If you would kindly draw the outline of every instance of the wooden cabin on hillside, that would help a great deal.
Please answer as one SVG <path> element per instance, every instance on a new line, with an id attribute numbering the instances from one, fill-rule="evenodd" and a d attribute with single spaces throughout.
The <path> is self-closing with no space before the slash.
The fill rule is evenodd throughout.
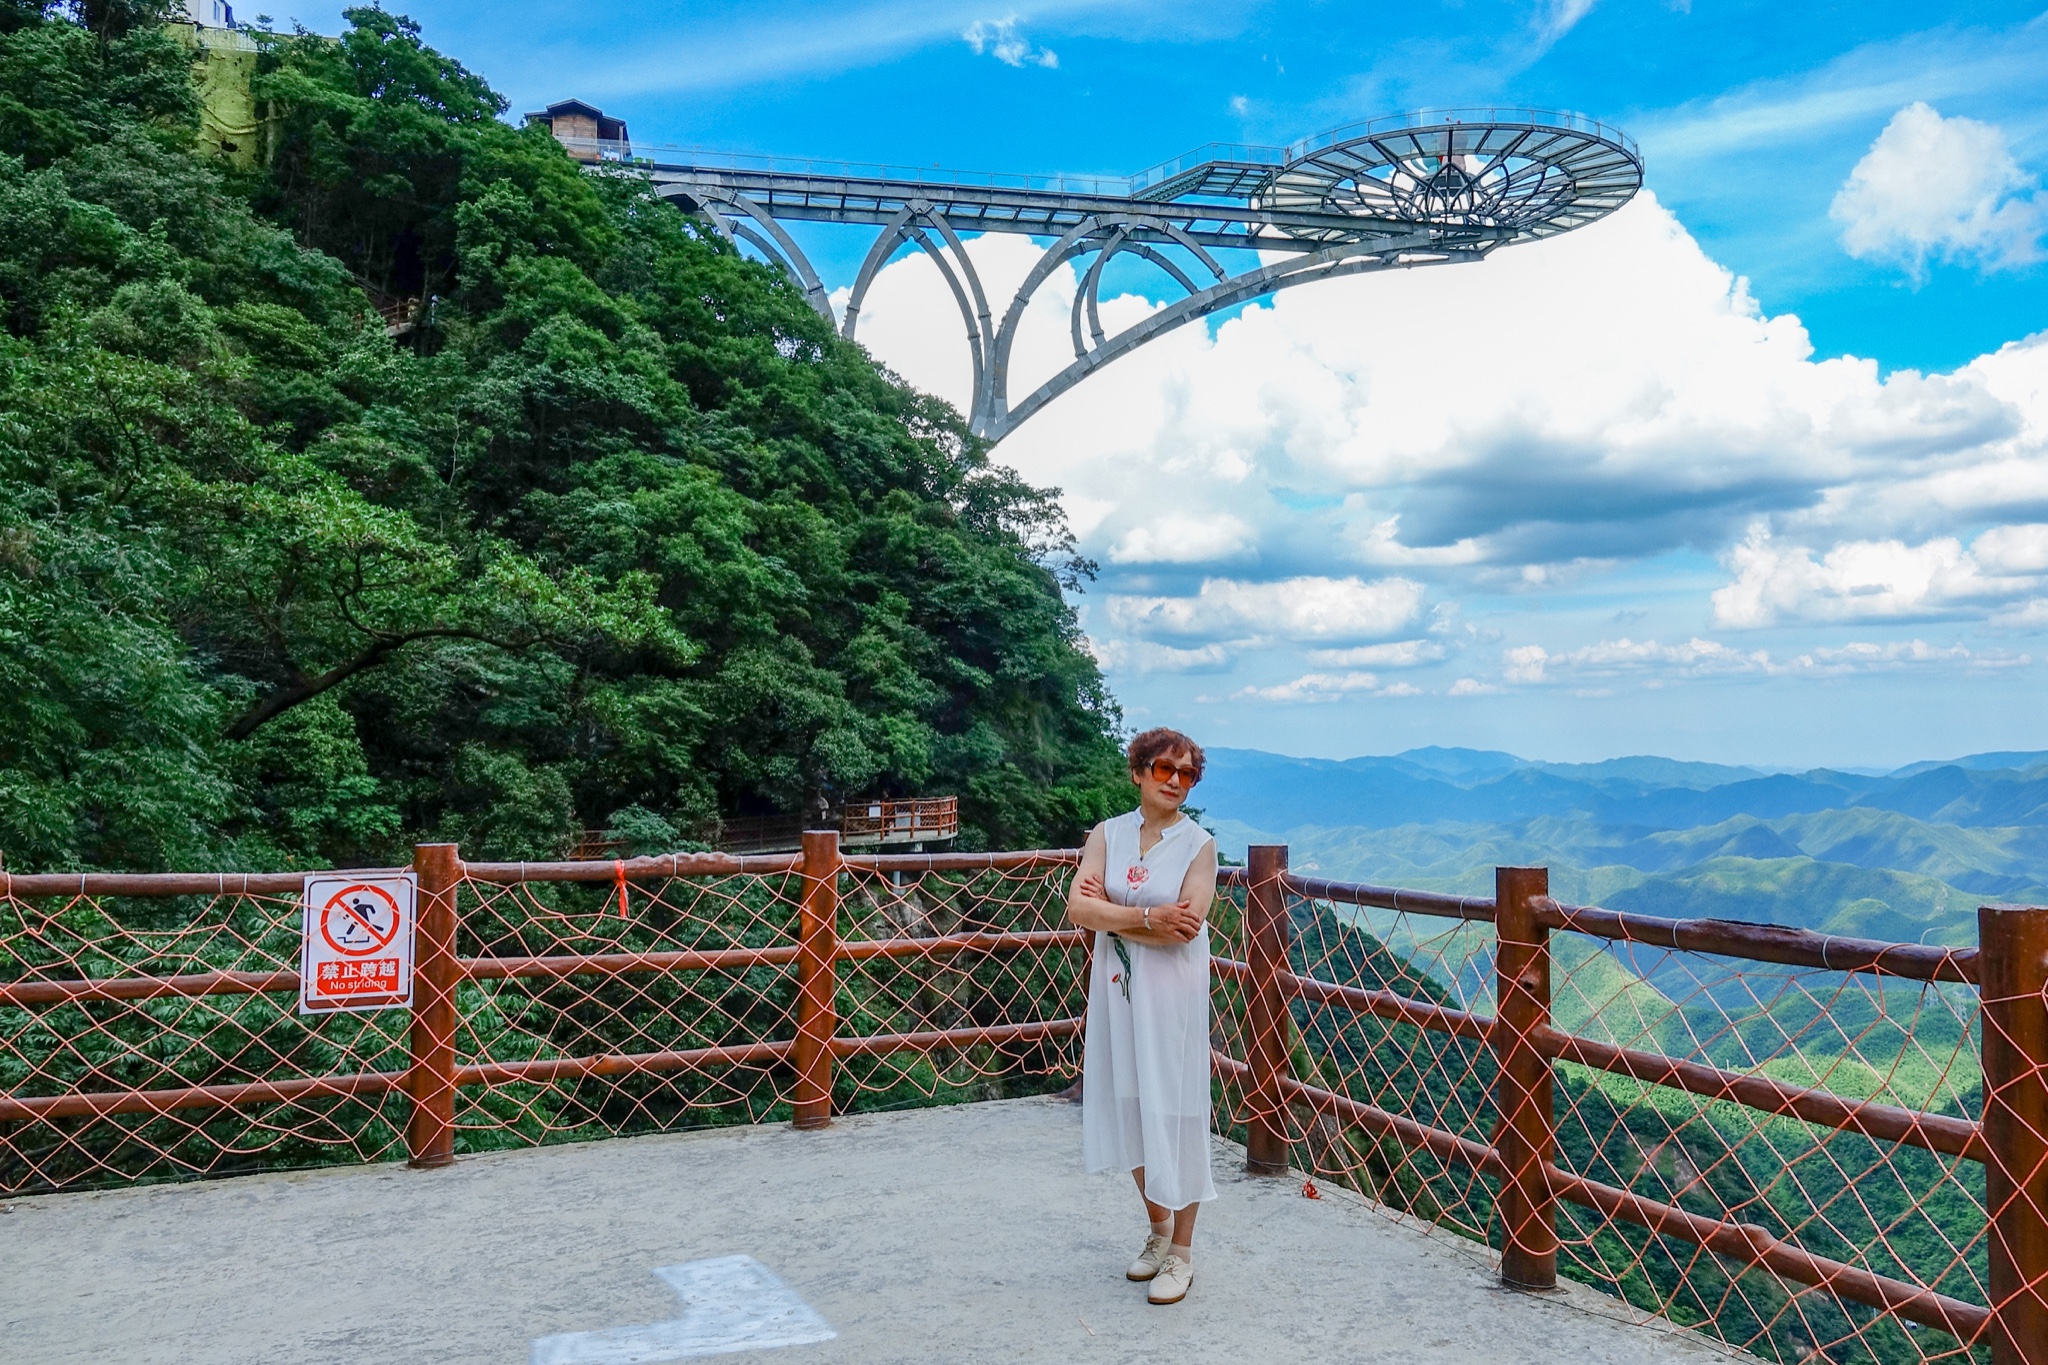
<path id="1" fill-rule="evenodd" d="M 603 111 L 584 101 L 571 99 L 552 104 L 544 110 L 524 115 L 526 123 L 546 125 L 574 159 L 590 163 L 606 160 L 622 160 L 630 156 L 629 134 L 624 120 L 606 116 Z"/>

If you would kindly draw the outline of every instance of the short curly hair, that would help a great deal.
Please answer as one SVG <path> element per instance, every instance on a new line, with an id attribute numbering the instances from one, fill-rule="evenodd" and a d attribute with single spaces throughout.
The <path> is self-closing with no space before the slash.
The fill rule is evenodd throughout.
<path id="1" fill-rule="evenodd" d="M 1205 767 L 1204 750 L 1186 734 L 1170 728 L 1156 727 L 1140 733 L 1131 740 L 1127 749 L 1129 768 L 1133 774 L 1139 773 L 1156 759 L 1175 752 L 1186 753 L 1199 781 Z"/>

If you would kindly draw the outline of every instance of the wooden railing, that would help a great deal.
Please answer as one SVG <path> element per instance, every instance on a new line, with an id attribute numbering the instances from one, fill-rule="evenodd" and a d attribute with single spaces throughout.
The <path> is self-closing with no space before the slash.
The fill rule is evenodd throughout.
<path id="1" fill-rule="evenodd" d="M 1558 1279 L 1561 1209 L 1586 1209 L 1604 1231 L 1633 1227 L 1713 1254 L 1703 1265 L 1869 1309 L 1874 1321 L 1931 1326 L 2002 1365 L 2048 1365 L 2048 909 L 1985 906 L 1974 949 L 1864 941 L 1758 924 L 1661 918 L 1552 901 L 1546 869 L 1498 868 L 1490 900 L 1293 877 L 1284 847 L 1253 847 L 1247 867 L 1225 869 L 1213 967 L 1222 1044 L 1212 1058 L 1254 1174 L 1309 1168 L 1363 1181 L 1363 1168 L 1316 1156 L 1335 1130 L 1486 1177 L 1505 1282 L 1542 1290 Z M 212 1116 L 264 1109 L 250 1129 L 358 1160 L 385 1154 L 376 1124 L 398 1122 L 404 1155 L 429 1167 L 453 1160 L 463 1123 L 543 1141 L 565 1114 L 644 1105 L 646 1083 L 754 1068 L 799 1128 L 820 1127 L 866 1080 L 846 1068 L 906 1051 L 1001 1075 L 1026 1048 L 1065 1047 L 1031 1064 L 1056 1070 L 1073 1065 L 1089 936 L 1061 920 L 1075 851 L 848 856 L 836 830 L 807 833 L 800 854 L 745 858 L 716 854 L 543 863 L 464 863 L 452 845 L 421 846 L 417 997 L 400 1035 L 367 1015 L 306 1022 L 288 1009 L 298 874 L 0 875 L 0 1056 L 22 1079 L 0 1103 L 0 1154 L 13 1174 L 80 1167 L 103 1184 L 139 1152 L 163 1169 L 207 1174 L 237 1139 L 205 1126 Z M 1982 1112 L 1930 1112 L 1558 1028 L 1552 995 L 1561 935 L 1598 954 L 1642 948 L 1963 993 L 1975 1000 Z M 1980 1303 L 1940 1290 L 1882 1244 L 1829 1248 L 1576 1169 L 1561 1147 L 1559 1106 L 1569 1077 L 1594 1073 L 1871 1143 L 1880 1157 L 1918 1151 L 1982 1168 L 1981 1234 L 1963 1234 L 1949 1266 L 1984 1265 Z M 1440 920 L 1455 934 L 1485 934 L 1492 1013 L 1445 998 L 1321 977 L 1297 953 L 1320 905 Z M 1308 1010 L 1413 1029 L 1402 1062 L 1440 1093 L 1485 1076 L 1491 1127 L 1455 1132 L 1397 1091 L 1365 1096 L 1297 1069 Z M 175 897 L 223 910 L 205 931 L 221 949 L 162 948 L 192 927 L 123 927 L 118 899 Z M 702 1080 L 649 1121 L 683 1123 L 692 1104 L 757 1103 L 730 1082 Z M 544 1008 L 586 1046 L 548 1049 L 512 1025 Z M 574 915 L 539 898 L 549 884 L 583 885 Z M 177 1059 L 216 1044 L 223 1050 L 191 1084 Z M 46 1174 L 6 1188 L 50 1188 Z"/>
<path id="2" fill-rule="evenodd" d="M 948 797 L 877 799 L 850 802 L 822 824 L 798 815 L 739 816 L 723 819 L 698 832 L 701 840 L 722 852 L 743 855 L 796 851 L 807 827 L 836 827 L 845 846 L 854 847 L 945 843 L 959 836 L 958 798 Z M 571 859 L 592 859 L 618 856 L 624 842 L 610 838 L 604 830 L 584 830 L 573 845 Z"/>
<path id="3" fill-rule="evenodd" d="M 1318 1115 L 1497 1179 L 1502 1279 L 1514 1287 L 1544 1289 L 1558 1281 L 1559 1201 L 1708 1250 L 1719 1257 L 1987 1348 L 1995 1365 L 2048 1365 L 2048 909 L 1990 906 L 1979 911 L 1979 947 L 1962 949 L 1839 938 L 1771 925 L 1709 920 L 1676 920 L 1559 904 L 1549 897 L 1546 868 L 1498 868 L 1492 901 L 1293 877 L 1284 846 L 1254 846 L 1246 869 L 1226 871 L 1224 881 L 1245 891 L 1244 959 L 1215 958 L 1215 972 L 1245 989 L 1243 1059 L 1217 1053 L 1216 1070 L 1244 1085 L 1248 1167 L 1254 1174 L 1284 1172 L 1305 1138 L 1302 1115 Z M 1566 1169 L 1560 1164 L 1553 1062 L 1560 1061 L 1827 1128 L 1984 1164 L 1988 1304 L 1967 1302 L 1929 1287 L 1808 1251 L 1754 1223 L 1709 1217 Z M 1923 1113 L 1564 1033 L 1552 1025 L 1552 932 L 1839 973 L 1975 986 L 1981 999 L 1982 1118 Z M 1291 1068 L 1292 1009 L 1303 1000 L 1484 1043 L 1495 1063 L 1493 1132 L 1484 1142 L 1297 1079 Z M 1298 975 L 1289 968 L 1290 897 L 1494 924 L 1494 1017 L 1486 1017 L 1383 991 L 1359 990 Z"/>
<path id="4" fill-rule="evenodd" d="M 951 840 L 960 833 L 957 797 L 948 797 L 851 802 L 842 813 L 839 827 L 843 843 L 848 845 L 924 843 Z"/>
<path id="5" fill-rule="evenodd" d="M 1065 925 L 1057 887 L 1076 856 L 1063 850 L 978 854 L 842 854 L 836 830 L 807 834 L 803 854 L 744 857 L 715 853 L 524 863 L 466 863 L 453 845 L 420 845 L 415 854 L 418 906 L 412 1010 L 307 1018 L 292 1009 L 299 987 L 299 895 L 306 873 L 0 875 L 0 1076 L 0 1193 L 389 1156 L 395 1142 L 416 1165 L 446 1164 L 463 1126 L 534 1141 L 683 1125 L 789 1106 L 808 1125 L 834 1092 L 833 1068 L 848 1059 L 943 1053 L 960 1086 L 1017 1070 L 1065 1068 L 1079 1031 L 1087 935 Z M 637 1093 L 613 1097 L 633 1112 L 621 1123 L 534 1086 L 613 1078 L 684 1080 L 726 1067 L 755 1068 L 752 1080 L 678 1091 L 650 1110 Z M 840 1033 L 835 1001 L 859 1001 L 862 1032 Z M 852 1089 L 889 1089 L 901 1076 L 886 1070 Z M 883 932 L 842 935 L 840 919 Z M 584 1117 L 570 1123 L 549 1107 L 564 1104 Z M 588 1051 L 609 1035 L 623 1045 Z"/>

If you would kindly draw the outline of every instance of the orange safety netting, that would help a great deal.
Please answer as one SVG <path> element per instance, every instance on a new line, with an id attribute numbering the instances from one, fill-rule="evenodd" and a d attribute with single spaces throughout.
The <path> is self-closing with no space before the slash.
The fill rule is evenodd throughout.
<path id="1" fill-rule="evenodd" d="M 402 1010 L 303 1017 L 297 1011 L 301 913 L 297 893 L 268 894 L 0 896 L 0 1153 L 0 1194 L 406 1156 L 412 1015 Z M 465 877 L 456 889 L 455 1151 L 787 1117 L 796 1088 L 798 910 L 806 881 L 799 870 L 684 877 L 535 863 Z M 833 1113 L 1030 1092 L 1065 1085 L 1078 1070 L 1087 937 L 1062 925 L 1069 856 L 1047 855 L 954 870 L 877 870 L 873 860 L 849 860 L 834 881 L 836 945 L 831 967 Z M 416 1003 L 424 1004 L 424 956 L 416 971 Z"/>
<path id="2" fill-rule="evenodd" d="M 1245 1076 L 1223 1086 L 1219 1124 L 1229 1123 L 1238 1137 L 1251 1119 L 1266 1119 L 1281 1131 L 1298 1166 L 1366 1193 L 1403 1220 L 1445 1227 L 1484 1240 L 1492 1214 L 1491 1186 L 1469 1166 L 1378 1121 L 1380 1114 L 1425 1126 L 1467 1143 L 1486 1145 L 1494 1124 L 1495 1061 L 1482 1039 L 1359 1012 L 1355 994 L 1369 991 L 1410 1001 L 1437 1021 L 1456 1026 L 1471 1012 L 1491 1013 L 1493 934 L 1492 924 L 1316 902 L 1288 895 L 1289 968 L 1298 977 L 1347 989 L 1354 997 L 1292 1000 L 1284 1049 L 1292 1079 L 1323 1094 L 1291 1092 L 1280 1108 L 1247 1090 Z M 1218 958 L 1216 1047 L 1233 1059 L 1246 1059 L 1253 1041 L 1244 1002 L 1253 982 L 1226 964 L 1252 961 L 1244 929 L 1246 892 L 1232 887 L 1220 900 L 1213 951 Z"/>
<path id="3" fill-rule="evenodd" d="M 1922 966 L 1905 973 L 1780 964 L 1673 946 L 1669 923 L 1634 942 L 1608 912 L 1548 910 L 1551 924 L 1611 927 L 1548 930 L 1548 980 L 1532 968 L 1509 995 L 1523 1025 L 1499 1022 L 1503 946 L 1491 902 L 1291 880 L 1262 884 L 1232 869 L 1212 914 L 1219 1127 L 1319 1179 L 1365 1192 L 1397 1218 L 1508 1249 L 1507 1270 L 1543 1241 L 1561 1273 L 1773 1361 L 1908 1362 L 1986 1358 L 1964 1342 L 2000 1306 L 2048 1288 L 1997 1279 L 1994 1222 L 2039 1200 L 2048 1170 L 1986 1169 L 1984 1055 L 1998 1055 L 1991 1122 L 2042 1140 L 2048 1002 L 1970 983 L 1976 955 L 1900 947 Z M 800 858 L 675 862 L 474 865 L 453 887 L 453 1148 L 455 1152 L 789 1117 L 828 1073 L 832 1113 L 1057 1089 L 1078 1072 L 1089 936 L 1063 925 L 1072 854 L 846 859 L 831 877 L 805 877 Z M 402 1156 L 421 1080 L 407 1011 L 301 1017 L 296 1011 L 299 897 L 272 877 L 256 890 L 154 896 L 0 891 L 0 1194 Z M 1549 1088 L 1542 1152 L 1512 1146 Z M 829 1061 L 807 1060 L 801 1039 L 829 1040 Z"/>
<path id="4" fill-rule="evenodd" d="M 797 1082 L 791 1056 L 800 1016 L 796 957 L 803 876 L 792 873 L 632 880 L 621 917 L 613 878 L 593 883 L 464 881 L 457 899 L 464 978 L 457 993 L 458 1152 L 544 1141 L 786 1117 Z M 880 873 L 850 861 L 837 886 L 833 1113 L 994 1097 L 1064 1084 L 1078 1066 L 1085 949 L 1079 934 L 1062 930 L 1065 877 L 1043 862 L 1010 869 Z"/>
<path id="5" fill-rule="evenodd" d="M 1561 1167 L 1717 1222 L 1740 1224 L 1813 1256 L 1978 1305 L 1986 1303 L 1983 1163 L 1559 1061 L 1556 1094 Z M 1600 1042 L 1773 1080 L 1857 1102 L 1962 1119 L 1981 1107 L 1976 992 L 1966 986 L 1770 964 L 1557 934 L 1554 938 L 1554 1014 L 1559 1028 Z M 1780 1360 L 1881 1361 L 1968 1358 L 1956 1337 L 1694 1245 L 1564 1201 L 1559 1224 L 1573 1273 L 1683 1322 L 1703 1322 L 1729 1342 Z"/>
<path id="6" fill-rule="evenodd" d="M 1558 1271 L 1770 1360 L 1899 1362 L 1985 1358 L 1985 1305 L 2029 1293 L 2029 1286 L 1990 1284 L 1980 1050 L 1987 1017 L 1973 985 L 1768 963 L 1558 931 L 1550 934 L 1550 1077 Z M 1285 1105 L 1260 1095 L 1249 1072 L 1224 1060 L 1220 1122 L 1277 1127 L 1298 1167 L 1372 1196 L 1396 1216 L 1504 1247 L 1501 1104 L 1516 1091 L 1499 1068 L 1495 927 L 1490 923 L 1286 895 L 1289 934 Z M 1219 913 L 1219 1050 L 1247 1060 L 1254 1047 L 1244 995 L 1256 973 L 1233 970 L 1226 959 L 1251 962 L 1241 891 Z M 2002 1198 L 2033 1210 L 2046 1171 L 2020 1171 Z M 2040 1040 L 2028 1039 L 2021 1080 L 2040 1079 Z"/>
<path id="7" fill-rule="evenodd" d="M 405 1100 L 393 1090 L 409 1064 L 407 1015 L 402 1010 L 302 1018 L 296 1013 L 302 920 L 298 893 L 3 898 L 0 907 L 0 1092 L 0 1194 L 332 1162 L 369 1161 L 404 1155 Z M 209 1086 L 271 1087 L 231 1109 L 192 1093 Z M 317 1080 L 347 1076 L 359 1094 Z M 232 993 L 198 994 L 227 984 Z"/>

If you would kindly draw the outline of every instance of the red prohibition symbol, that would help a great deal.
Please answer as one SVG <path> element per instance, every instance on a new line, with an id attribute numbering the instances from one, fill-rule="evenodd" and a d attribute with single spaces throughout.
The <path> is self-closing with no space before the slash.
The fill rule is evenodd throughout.
<path id="1" fill-rule="evenodd" d="M 360 884 L 345 887 L 329 898 L 321 912 L 320 931 L 323 938 L 334 951 L 349 957 L 367 956 L 386 948 L 398 934 L 401 917 L 399 907 L 394 897 L 380 886 Z"/>

